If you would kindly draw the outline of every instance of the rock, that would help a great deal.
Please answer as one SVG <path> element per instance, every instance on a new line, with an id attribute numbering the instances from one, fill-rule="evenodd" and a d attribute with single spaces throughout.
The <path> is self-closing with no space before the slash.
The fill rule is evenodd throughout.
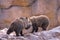
<path id="1" fill-rule="evenodd" d="M 0 8 L 9 8 L 7 7 L 11 6 L 11 2 L 14 0 L 0 0 Z"/>
<path id="2" fill-rule="evenodd" d="M 60 31 L 60 26 L 57 27 L 51 30 L 47 31 L 42 31 L 40 34 L 40 32 L 35 35 L 37 35 L 39 36 L 40 39 L 47 40 L 59 40 L 60 38 L 60 33 L 59 29 Z M 38 34 L 39 34 L 40 35 L 38 35 Z"/>
<path id="3" fill-rule="evenodd" d="M 6 34 L 7 28 L 3 29 L 4 30 L 0 30 L 0 40 L 60 40 L 60 26 L 57 27 L 52 29 L 48 31 L 36 32 L 32 34 L 31 32 L 29 35 L 21 36 L 16 37 L 13 32 L 12 35 L 8 35 Z M 2 32 L 3 32 L 3 33 L 2 34 Z M 4 35 L 4 33 L 5 33 L 5 34 Z"/>
<path id="4" fill-rule="evenodd" d="M 0 28 L 2 29 L 6 27 L 10 27 L 9 26 L 13 20 L 14 21 L 17 17 L 18 18 L 22 16 L 28 17 L 38 15 L 36 16 L 41 15 L 47 15 L 48 16 L 50 20 L 50 24 L 47 29 L 48 30 L 53 28 L 60 24 L 60 20 L 59 22 L 60 17 L 59 14 L 60 16 L 59 12 L 60 14 L 59 10 L 56 9 L 60 9 L 60 1 L 58 0 L 38 0 L 33 4 L 31 5 L 33 6 L 27 7 L 22 7 L 19 5 L 24 5 L 25 6 L 24 2 L 25 3 L 28 4 L 34 0 L 30 1 L 32 0 L 23 0 L 25 1 L 21 0 L 23 1 L 19 0 L 0 0 Z M 12 5 L 17 5 L 19 6 L 14 6 L 10 7 Z M 21 2 L 23 3 L 20 3 Z M 18 13 L 18 14 L 17 15 L 17 13 Z"/>

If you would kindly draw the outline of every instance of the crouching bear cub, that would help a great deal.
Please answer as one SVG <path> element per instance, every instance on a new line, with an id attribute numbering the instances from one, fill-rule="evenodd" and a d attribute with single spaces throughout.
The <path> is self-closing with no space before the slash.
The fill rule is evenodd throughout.
<path id="1" fill-rule="evenodd" d="M 9 34 L 14 31 L 16 34 L 16 36 L 19 36 L 20 33 L 22 37 L 23 36 L 22 31 L 24 29 L 30 29 L 28 28 L 32 27 L 32 23 L 30 21 L 27 17 L 19 17 L 21 18 L 17 19 L 12 23 L 11 24 L 8 30 L 7 29 L 7 34 Z"/>
<path id="2" fill-rule="evenodd" d="M 47 26 L 48 28 L 49 22 L 49 18 L 48 17 L 44 15 L 39 15 L 41 16 L 34 16 L 30 17 L 31 23 L 32 21 L 32 26 L 33 28 L 32 33 L 35 32 L 39 31 L 38 30 L 38 27 L 40 27 L 44 30 L 46 30 Z"/>

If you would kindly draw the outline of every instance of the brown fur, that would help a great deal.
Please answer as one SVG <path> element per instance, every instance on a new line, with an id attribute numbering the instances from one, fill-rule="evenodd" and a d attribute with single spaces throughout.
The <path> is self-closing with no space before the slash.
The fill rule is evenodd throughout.
<path id="1" fill-rule="evenodd" d="M 19 36 L 20 33 L 22 37 L 23 36 L 22 31 L 23 29 L 27 29 L 31 27 L 29 26 L 33 26 L 32 25 L 28 19 L 29 18 L 21 17 L 20 19 L 16 19 L 13 23 L 11 23 L 10 27 L 7 32 L 7 34 L 9 34 L 14 31 L 15 31 L 17 37 L 18 36 Z"/>
<path id="2" fill-rule="evenodd" d="M 30 17 L 30 19 L 32 23 L 33 28 L 32 33 L 35 31 L 36 33 L 38 31 L 38 27 L 40 27 L 44 30 L 46 30 L 47 26 L 48 28 L 49 22 L 49 18 L 48 17 L 44 15 L 39 15 L 41 16 L 34 16 Z"/>

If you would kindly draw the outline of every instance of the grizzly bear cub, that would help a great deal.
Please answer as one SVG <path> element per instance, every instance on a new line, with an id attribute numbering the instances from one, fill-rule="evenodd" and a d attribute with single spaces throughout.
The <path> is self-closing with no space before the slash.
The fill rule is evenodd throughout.
<path id="1" fill-rule="evenodd" d="M 25 29 L 29 29 L 30 27 L 31 25 L 32 27 L 32 22 L 31 24 L 30 19 L 29 21 L 27 17 L 19 17 L 21 18 L 17 19 L 13 22 L 11 24 L 8 30 L 7 29 L 7 34 L 9 34 L 14 31 L 16 34 L 16 36 L 19 36 L 20 33 L 22 37 L 23 35 L 22 30 Z"/>
<path id="2" fill-rule="evenodd" d="M 32 28 L 33 26 L 32 34 L 35 30 L 36 33 L 38 31 L 38 27 L 40 27 L 44 30 L 46 30 L 47 26 L 48 28 L 49 22 L 49 18 L 45 15 L 42 15 L 38 16 L 34 16 L 30 17 L 31 23 L 32 21 Z"/>

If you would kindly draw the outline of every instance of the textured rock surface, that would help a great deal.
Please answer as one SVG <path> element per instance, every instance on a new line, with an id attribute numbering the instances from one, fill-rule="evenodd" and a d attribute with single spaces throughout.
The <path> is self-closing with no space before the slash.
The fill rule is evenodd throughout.
<path id="1" fill-rule="evenodd" d="M 60 40 L 60 26 L 57 27 L 52 29 L 48 31 L 36 32 L 38 33 L 30 34 L 26 35 L 17 37 L 16 38 L 15 33 L 12 33 L 9 35 L 6 34 L 7 28 L 6 28 L 2 30 L 0 30 L 0 40 Z"/>
<path id="2" fill-rule="evenodd" d="M 47 15 L 48 16 L 50 20 L 50 24 L 48 28 L 49 29 L 51 29 L 55 27 L 60 24 L 60 19 L 59 21 L 60 17 L 59 14 L 60 16 L 59 8 L 60 10 L 60 0 L 38 0 L 33 4 L 31 5 L 33 6 L 27 7 L 21 7 L 20 4 L 23 5 L 26 5 L 24 4 L 23 3 L 26 3 L 26 4 L 32 2 L 29 0 L 30 1 L 25 0 L 27 1 L 23 0 L 25 1 L 22 0 L 22 1 L 22 3 L 21 3 L 20 3 L 21 0 L 20 0 L 19 1 L 18 3 L 18 0 L 4 0 L 0 0 L 0 28 L 8 27 L 12 21 L 16 19 L 17 18 L 22 17 L 20 16 L 25 16 L 29 17 L 35 15 L 42 15 L 40 14 Z M 11 6 L 11 5 L 15 5 L 15 6 Z M 16 6 L 17 4 L 19 6 Z M 58 23 L 58 24 L 57 25 L 57 23 Z M 50 28 L 50 26 L 51 26 L 51 27 Z"/>

